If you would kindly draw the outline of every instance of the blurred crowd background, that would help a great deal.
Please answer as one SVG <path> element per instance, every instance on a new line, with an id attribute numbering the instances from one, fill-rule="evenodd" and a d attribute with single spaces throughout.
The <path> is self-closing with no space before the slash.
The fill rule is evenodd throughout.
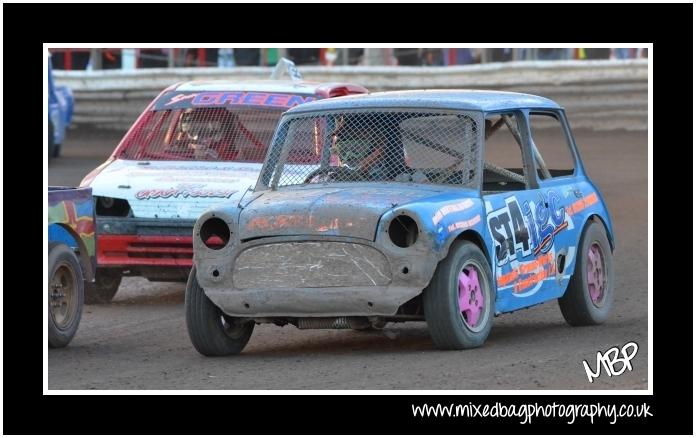
<path id="1" fill-rule="evenodd" d="M 233 48 L 170 48 L 126 49 L 52 48 L 53 68 L 61 70 L 85 70 L 190 67 L 215 67 L 232 68 L 236 66 L 274 66 L 280 57 L 287 57 L 298 65 L 311 65 L 338 66 L 342 65 L 403 66 L 444 66 L 530 60 L 586 60 L 646 58 L 648 49 L 624 48 Z"/>

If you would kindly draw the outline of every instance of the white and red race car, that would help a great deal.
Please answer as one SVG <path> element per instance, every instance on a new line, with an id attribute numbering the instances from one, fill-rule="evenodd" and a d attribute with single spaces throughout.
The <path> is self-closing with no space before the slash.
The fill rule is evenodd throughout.
<path id="1" fill-rule="evenodd" d="M 108 159 L 84 178 L 80 186 L 91 186 L 95 202 L 97 229 L 97 271 L 95 284 L 86 289 L 85 299 L 87 303 L 108 303 L 117 291 L 123 276 L 142 276 L 152 281 L 186 281 L 192 264 L 192 231 L 195 221 L 203 211 L 220 202 L 240 197 L 255 184 L 277 123 L 284 111 L 299 104 L 325 98 L 366 93 L 365 87 L 347 83 L 315 83 L 298 80 L 297 76 L 291 81 L 193 81 L 174 85 L 164 90 L 143 112 Z"/>

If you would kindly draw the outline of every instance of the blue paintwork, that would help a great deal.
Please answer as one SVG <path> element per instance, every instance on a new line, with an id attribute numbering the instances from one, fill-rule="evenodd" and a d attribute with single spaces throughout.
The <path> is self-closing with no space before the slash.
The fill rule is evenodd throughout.
<path id="1" fill-rule="evenodd" d="M 59 86 L 55 85 L 52 73 L 52 65 L 51 58 L 49 55 L 48 66 L 48 93 L 49 119 L 53 122 L 54 128 L 54 140 L 56 145 L 62 144 L 65 137 L 65 133 L 72 119 L 74 100 L 71 90 L 66 86 Z"/>
<path id="2" fill-rule="evenodd" d="M 485 244 L 485 251 L 496 279 L 511 272 L 517 263 L 528 264 L 549 254 L 553 265 L 545 268 L 556 270 L 556 257 L 562 249 L 567 255 L 566 268 L 561 276 L 548 271 L 546 278 L 520 290 L 515 290 L 513 284 L 498 285 L 496 300 L 496 313 L 509 312 L 561 297 L 565 292 L 574 269 L 581 233 L 584 226 L 593 214 L 602 219 L 608 229 L 608 234 L 612 237 L 611 222 L 598 191 L 583 175 L 549 180 L 538 189 L 499 193 L 481 196 L 478 192 L 470 190 L 454 190 L 398 206 L 385 214 L 388 219 L 398 212 L 405 212 L 418 218 L 418 224 L 432 243 L 434 252 L 440 253 L 442 258 L 446 255 L 450 245 L 463 231 L 475 232 Z M 521 210 L 525 201 L 530 205 L 531 217 L 521 214 L 528 230 L 535 227 L 541 235 L 540 227 L 553 231 L 556 227 L 549 211 L 544 227 L 537 226 L 537 206 L 541 205 L 540 196 L 554 209 L 560 219 L 568 225 L 556 234 L 547 251 L 535 255 L 534 249 L 539 246 L 541 239 L 529 236 L 527 251 L 522 245 L 516 245 L 515 260 L 507 260 L 502 264 L 497 263 L 496 244 L 489 226 L 489 221 L 495 212 L 506 208 L 506 201 L 516 201 Z M 565 210 L 578 200 L 596 194 L 597 202 L 572 215 Z M 472 205 L 445 215 L 436 225 L 433 219 L 441 208 L 466 202 Z M 389 223 L 384 219 L 381 226 L 385 226 Z M 519 279 L 530 277 L 525 275 Z"/>
<path id="3" fill-rule="evenodd" d="M 482 201 L 477 191 L 470 189 L 458 188 L 429 197 L 419 199 L 413 202 L 403 204 L 391 210 L 387 214 L 407 211 L 418 218 L 420 227 L 427 235 L 433 246 L 433 251 L 446 253 L 454 238 L 464 230 L 457 232 L 448 231 L 449 227 L 459 222 L 466 221 L 472 221 L 472 226 L 466 228 L 474 231 L 482 237 L 485 233 L 485 215 L 480 214 L 484 211 Z M 444 207 L 459 203 L 466 203 L 460 206 L 461 210 L 445 215 L 435 223 L 434 217 L 438 211 Z M 470 202 L 470 206 L 466 205 Z"/>
<path id="4" fill-rule="evenodd" d="M 506 111 L 518 111 L 528 128 L 529 109 L 546 110 L 556 113 L 567 133 L 575 163 L 575 174 L 543 180 L 533 175 L 534 183 L 532 189 L 482 195 L 480 191 L 458 188 L 398 206 L 385 213 L 379 227 L 380 231 L 395 214 L 406 213 L 417 218 L 418 225 L 432 243 L 432 249 L 441 259 L 446 257 L 451 243 L 464 232 L 477 234 L 483 243 L 497 284 L 496 313 L 505 313 L 559 298 L 565 293 L 575 267 L 582 232 L 588 221 L 598 218 L 604 225 L 613 249 L 614 235 L 611 220 L 602 196 L 597 188 L 587 177 L 563 110 L 558 104 L 546 98 L 520 93 L 456 90 L 387 92 L 341 98 L 307 104 L 290 110 L 287 114 L 314 111 L 337 111 L 361 108 L 433 108 L 468 111 L 480 111 L 485 114 Z M 511 235 L 515 234 L 510 208 L 519 207 L 519 225 L 527 229 L 527 238 L 514 239 L 514 250 L 499 261 L 500 246 L 493 232 L 510 237 L 505 224 L 510 227 Z M 565 254 L 566 260 L 563 272 L 558 274 L 558 253 Z M 433 220 L 439 210 L 453 205 L 457 207 L 437 220 Z M 522 129 L 523 137 L 529 138 L 530 133 Z M 506 283 L 506 276 L 516 278 Z M 548 234 L 550 242 L 543 241 Z"/>
<path id="5" fill-rule="evenodd" d="M 491 112 L 521 108 L 562 109 L 558 104 L 549 99 L 533 95 L 513 92 L 466 90 L 429 90 L 423 91 L 414 90 L 410 91 L 393 91 L 341 97 L 309 103 L 289 110 L 286 114 L 293 114 L 311 111 L 331 111 L 364 108 L 397 108 L 444 109 Z"/>
<path id="6" fill-rule="evenodd" d="M 492 271 L 496 277 L 507 274 L 513 269 L 509 262 L 499 266 L 496 262 L 496 245 L 488 226 L 488 214 L 505 207 L 505 201 L 515 199 L 520 205 L 525 201 L 531 202 L 533 211 L 537 204 L 535 199 L 542 192 L 548 202 L 551 197 L 557 204 L 557 208 L 564 209 L 579 199 L 575 194 L 576 189 L 581 191 L 583 197 L 598 191 L 589 183 L 580 181 L 577 177 L 551 182 L 536 190 L 530 190 L 500 193 L 482 196 L 477 191 L 462 189 L 449 191 L 398 206 L 385 213 L 381 226 L 386 227 L 390 217 L 404 212 L 417 218 L 419 226 L 432 244 L 432 251 L 445 257 L 451 244 L 462 232 L 476 233 L 484 244 L 485 252 L 491 263 Z M 562 276 L 556 277 L 551 276 L 533 287 L 513 293 L 512 285 L 499 288 L 497 292 L 496 309 L 497 313 L 505 313 L 560 297 L 564 293 L 574 269 L 575 254 L 572 260 L 568 260 L 568 266 Z M 582 228 L 592 214 L 603 218 L 608 217 L 601 201 L 571 217 L 566 214 L 567 228 L 557 234 L 550 249 L 554 254 L 563 249 L 577 248 Z M 528 263 L 536 259 L 531 242 L 525 256 L 522 249 L 516 251 L 516 262 Z M 435 224 L 433 219 L 441 208 L 454 205 L 461 205 L 453 212 L 445 215 Z M 550 191 L 557 195 L 549 195 Z M 490 206 L 487 211 L 486 202 Z"/>
<path id="7" fill-rule="evenodd" d="M 49 242 L 56 242 L 63 243 L 72 248 L 76 248 L 79 246 L 77 240 L 64 226 L 57 224 L 49 224 L 48 231 L 48 238 Z"/>
<path id="8" fill-rule="evenodd" d="M 482 91 L 458 91 L 440 90 L 378 93 L 313 102 L 296 107 L 286 112 L 286 117 L 307 112 L 342 111 L 371 108 L 399 108 L 404 110 L 445 109 L 455 111 L 480 111 L 482 119 L 492 113 L 513 112 L 520 121 L 519 128 L 526 157 L 532 157 L 532 141 L 529 129 L 529 110 L 554 113 L 564 130 L 575 162 L 573 174 L 545 179 L 538 178 L 534 163 L 527 163 L 528 189 L 503 192 L 485 192 L 460 187 L 411 184 L 404 188 L 423 189 L 423 195 L 383 209 L 375 231 L 377 243 L 396 215 L 407 215 L 415 220 L 420 231 L 418 242 L 428 241 L 425 252 L 414 253 L 423 266 L 433 266 L 448 255 L 451 244 L 457 239 L 475 234 L 482 245 L 491 267 L 496 287 L 496 313 L 506 313 L 562 297 L 573 275 L 582 233 L 589 221 L 597 220 L 605 226 L 610 243 L 614 248 L 614 235 L 610 216 L 600 192 L 586 175 L 563 109 L 551 100 L 541 97 L 517 93 Z M 347 189 L 342 195 L 357 203 L 365 195 L 360 191 Z M 285 204 L 281 195 L 273 205 L 282 213 Z M 287 192 L 299 196 L 301 190 L 290 187 Z M 412 250 L 404 249 L 403 254 L 408 257 L 409 251 L 424 251 L 421 247 Z M 282 120 L 276 135 L 281 135 L 284 124 Z M 396 188 L 395 183 L 382 182 L 376 189 L 386 184 Z M 312 206 L 313 198 L 304 200 Z M 257 209 L 266 207 L 251 205 Z"/>
<path id="9" fill-rule="evenodd" d="M 77 250 L 85 278 L 90 282 L 94 279 L 96 264 L 96 248 L 94 208 L 92 189 L 88 187 L 83 188 L 48 186 L 48 243 L 62 243 L 73 249 Z"/>

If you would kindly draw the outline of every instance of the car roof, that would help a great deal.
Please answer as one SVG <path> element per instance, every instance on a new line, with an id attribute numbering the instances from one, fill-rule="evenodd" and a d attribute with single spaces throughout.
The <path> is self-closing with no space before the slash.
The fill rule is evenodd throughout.
<path id="1" fill-rule="evenodd" d="M 315 94 L 319 88 L 346 87 L 344 86 L 359 87 L 353 84 L 331 83 L 325 83 L 306 81 L 276 80 L 210 80 L 206 81 L 191 81 L 180 84 L 176 87 L 176 91 L 196 92 L 235 91 L 265 92 L 280 93 L 309 94 Z"/>
<path id="2" fill-rule="evenodd" d="M 399 91 L 379 92 L 352 96 L 338 97 L 333 99 L 307 103 L 289 110 L 288 113 L 297 113 L 311 111 L 340 110 L 355 108 L 384 107 L 407 108 L 431 108 L 482 111 L 487 112 L 523 108 L 561 109 L 559 105 L 550 99 L 530 94 L 511 92 L 483 90 L 410 90 L 408 91 Z"/>

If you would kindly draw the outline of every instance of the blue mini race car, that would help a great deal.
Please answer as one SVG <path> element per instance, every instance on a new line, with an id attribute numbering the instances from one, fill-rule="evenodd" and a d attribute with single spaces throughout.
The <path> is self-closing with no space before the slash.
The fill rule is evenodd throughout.
<path id="1" fill-rule="evenodd" d="M 48 60 L 48 155 L 49 159 L 59 157 L 61 146 L 65 138 L 66 131 L 72 120 L 74 99 L 72 92 L 67 86 L 59 86 L 55 85 L 52 71 L 52 64 L 50 54 Z"/>
<path id="2" fill-rule="evenodd" d="M 194 346 L 203 355 L 238 354 L 247 343 L 256 323 L 292 324 L 300 328 L 379 328 L 390 322 L 425 320 L 435 345 L 443 349 L 463 349 L 481 346 L 490 333 L 494 316 L 556 299 L 567 322 L 572 325 L 600 324 L 608 318 L 613 303 L 613 235 L 611 219 L 598 188 L 587 178 L 563 108 L 548 99 L 526 94 L 486 91 L 442 90 L 379 93 L 314 102 L 288 110 L 278 126 L 254 191 L 234 203 L 220 204 L 201 215 L 194 228 L 194 264 L 186 290 L 187 327 Z"/>

